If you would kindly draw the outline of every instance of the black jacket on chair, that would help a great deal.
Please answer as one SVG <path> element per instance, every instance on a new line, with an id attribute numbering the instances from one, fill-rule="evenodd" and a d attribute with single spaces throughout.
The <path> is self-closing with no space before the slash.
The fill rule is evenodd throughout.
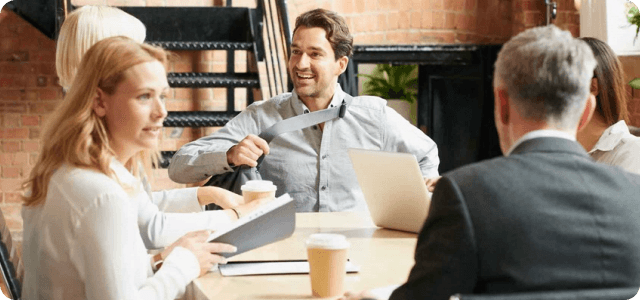
<path id="1" fill-rule="evenodd" d="M 454 294 L 487 294 L 620 287 L 640 287 L 640 176 L 626 172 L 618 168 L 595 163 L 578 143 L 562 138 L 544 137 L 524 141 L 507 157 L 501 157 L 463 167 L 445 174 L 437 185 L 433 195 L 428 217 L 418 237 L 414 266 L 406 283 L 394 291 L 390 299 L 447 299 Z"/>

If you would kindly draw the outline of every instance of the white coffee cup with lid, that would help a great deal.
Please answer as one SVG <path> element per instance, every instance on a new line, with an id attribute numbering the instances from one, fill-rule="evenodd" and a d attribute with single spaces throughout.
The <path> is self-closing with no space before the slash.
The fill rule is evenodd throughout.
<path id="1" fill-rule="evenodd" d="M 245 200 L 245 203 L 258 199 L 265 198 L 275 198 L 275 193 L 277 188 L 271 181 L 263 180 L 251 180 L 242 185 L 241 188 L 242 194 Z"/>
<path id="2" fill-rule="evenodd" d="M 338 234 L 320 233 L 310 235 L 306 241 L 307 252 L 310 269 L 311 288 L 313 296 L 318 297 L 332 297 L 342 295 L 344 291 L 344 282 L 346 274 L 346 268 L 347 252 L 350 245 L 345 236 Z"/>

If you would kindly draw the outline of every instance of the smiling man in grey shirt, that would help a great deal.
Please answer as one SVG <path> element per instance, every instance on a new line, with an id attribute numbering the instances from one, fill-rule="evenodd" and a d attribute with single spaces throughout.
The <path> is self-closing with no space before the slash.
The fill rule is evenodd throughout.
<path id="1" fill-rule="evenodd" d="M 277 194 L 289 193 L 296 201 L 297 212 L 365 210 L 366 206 L 347 152 L 348 147 L 410 153 L 416 156 L 424 177 L 437 177 L 439 161 L 437 147 L 432 140 L 386 105 L 386 101 L 380 98 L 368 96 L 354 97 L 344 117 L 298 131 L 280 135 L 269 144 L 256 135 L 279 121 L 295 116 L 340 105 L 345 95 L 337 81 L 338 76 L 345 71 L 353 46 L 353 40 L 343 18 L 332 12 L 320 8 L 305 13 L 297 18 L 294 31 L 288 70 L 294 85 L 294 92 L 279 95 L 267 101 L 260 101 L 251 105 L 217 132 L 185 145 L 175 154 L 169 168 L 169 177 L 175 181 L 184 183 L 202 181 L 210 176 L 230 171 L 232 166 L 244 165 L 255 166 L 259 155 L 266 154 L 259 170 L 263 179 L 273 181 L 278 188 Z"/>

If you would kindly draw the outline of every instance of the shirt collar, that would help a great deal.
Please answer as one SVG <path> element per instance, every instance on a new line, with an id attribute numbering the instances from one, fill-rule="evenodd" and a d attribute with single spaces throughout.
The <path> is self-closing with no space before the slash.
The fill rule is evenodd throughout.
<path id="1" fill-rule="evenodd" d="M 546 137 L 551 137 L 562 138 L 567 139 L 572 141 L 576 141 L 576 137 L 568 133 L 562 131 L 556 130 L 535 130 L 528 133 L 524 135 L 513 144 L 505 156 L 509 156 L 512 152 L 518 146 L 525 141 L 537 138 Z"/>
<path id="2" fill-rule="evenodd" d="M 589 152 L 590 153 L 597 151 L 612 151 L 620 142 L 624 137 L 631 135 L 627 126 L 624 120 L 621 120 L 616 123 L 605 130 L 601 136 L 598 141 L 594 146 Z"/>
<path id="3" fill-rule="evenodd" d="M 310 111 L 306 105 L 300 100 L 294 88 L 292 95 L 292 100 L 293 108 L 297 116 L 305 113 L 309 113 Z M 342 101 L 344 98 L 344 93 L 341 88 L 340 84 L 336 83 L 336 86 L 334 94 L 328 108 L 329 108 L 341 105 Z"/>

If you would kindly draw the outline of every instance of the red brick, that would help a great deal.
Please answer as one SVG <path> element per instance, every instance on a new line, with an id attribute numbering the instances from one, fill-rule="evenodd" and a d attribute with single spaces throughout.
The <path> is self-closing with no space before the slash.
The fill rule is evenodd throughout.
<path id="1" fill-rule="evenodd" d="M 189 88 L 176 88 L 172 90 L 174 91 L 174 99 L 179 100 L 191 100 L 193 97 L 193 89 Z"/>
<path id="2" fill-rule="evenodd" d="M 28 152 L 37 152 L 40 150 L 38 141 L 22 141 L 23 145 L 22 147 L 23 151 Z"/>
<path id="3" fill-rule="evenodd" d="M 475 11 L 477 2 L 477 0 L 466 0 L 465 3 L 465 10 L 470 11 Z"/>
<path id="4" fill-rule="evenodd" d="M 388 14 L 387 23 L 387 28 L 385 31 L 397 29 L 399 28 L 399 13 L 397 12 L 392 12 Z"/>
<path id="5" fill-rule="evenodd" d="M 461 14 L 449 13 L 449 12 L 445 14 L 445 28 L 448 29 L 463 29 L 459 26 L 456 26 L 456 15 L 460 15 Z"/>
<path id="6" fill-rule="evenodd" d="M 392 43 L 400 43 L 398 44 L 404 43 L 404 41 L 406 38 L 406 31 L 401 30 L 401 31 L 388 32 L 387 35 L 387 40 Z"/>
<path id="7" fill-rule="evenodd" d="M 152 6 L 156 7 L 161 6 L 165 6 L 165 1 L 163 0 L 147 0 L 146 2 L 146 6 Z"/>
<path id="8" fill-rule="evenodd" d="M 432 10 L 443 10 L 444 8 L 444 1 L 452 1 L 450 0 L 430 0 L 430 6 Z M 426 1 L 428 0 L 424 0 Z"/>
<path id="9" fill-rule="evenodd" d="M 388 27 L 387 22 L 387 17 L 388 19 L 387 13 L 377 14 L 377 19 L 376 30 L 374 31 L 386 31 Z"/>
<path id="10" fill-rule="evenodd" d="M 525 12 L 524 17 L 524 25 L 527 26 L 537 26 L 541 24 L 542 24 L 543 19 L 543 15 L 539 12 Z"/>
<path id="11" fill-rule="evenodd" d="M 30 128 L 29 131 L 29 139 L 40 139 L 41 137 L 41 129 L 38 127 L 34 127 L 36 128 Z"/>
<path id="12" fill-rule="evenodd" d="M 19 114 L 5 113 L 7 114 L 3 114 L 3 122 L 1 123 L 0 124 L 6 128 L 13 128 L 20 127 L 20 116 Z"/>
<path id="13" fill-rule="evenodd" d="M 2 170 L 2 177 L 5 178 L 20 178 L 22 174 L 21 173 L 21 168 L 17 167 L 3 167 Z"/>
<path id="14" fill-rule="evenodd" d="M 410 26 L 411 22 L 410 17 L 410 13 L 406 11 L 402 11 L 400 12 L 399 27 L 401 29 L 408 29 Z"/>
<path id="15" fill-rule="evenodd" d="M 56 88 L 51 88 L 41 89 L 38 91 L 39 95 L 39 100 L 61 100 L 62 98 L 62 89 L 59 87 L 54 87 Z"/>
<path id="16" fill-rule="evenodd" d="M 15 192 L 19 190 L 21 186 L 22 180 L 23 179 L 3 179 L 1 180 L 0 181 L 0 191 L 7 192 Z M 5 168 L 4 166 L 3 169 Z"/>
<path id="17" fill-rule="evenodd" d="M 432 16 L 433 28 L 438 29 L 443 29 L 445 25 L 445 17 L 444 12 L 440 12 L 434 11 L 433 13 L 432 11 Z"/>
<path id="18" fill-rule="evenodd" d="M 31 165 L 35 165 L 38 161 L 38 154 L 34 153 L 27 155 L 28 159 L 28 164 Z"/>
<path id="19" fill-rule="evenodd" d="M 50 50 L 30 51 L 31 55 L 30 56 L 32 60 L 36 61 L 45 62 L 50 62 L 55 61 L 55 50 Z"/>
<path id="20" fill-rule="evenodd" d="M 23 64 L 16 62 L 0 62 L 0 74 L 20 74 L 24 72 Z"/>
<path id="21" fill-rule="evenodd" d="M 461 12 L 464 10 L 465 0 L 448 0 L 444 1 L 444 9 L 447 10 L 457 12 Z"/>
<path id="22" fill-rule="evenodd" d="M 0 129 L 0 138 L 7 139 L 24 139 L 28 137 L 29 135 L 29 129 L 25 128 L 6 128 L 4 129 Z"/>
<path id="23" fill-rule="evenodd" d="M 3 89 L 0 93 L 0 100 L 14 100 L 12 101 L 20 100 L 22 99 L 24 94 L 24 90 L 17 89 L 5 90 Z"/>
<path id="24" fill-rule="evenodd" d="M 358 13 L 362 13 L 366 12 L 366 4 L 365 4 L 367 0 L 354 0 L 355 6 L 355 12 Z"/>
<path id="25" fill-rule="evenodd" d="M 7 192 L 9 193 L 5 193 L 5 197 L 3 203 L 14 203 L 21 204 L 22 202 L 22 198 L 20 193 L 15 193 Z"/>
<path id="26" fill-rule="evenodd" d="M 56 70 L 54 61 L 50 63 L 44 63 L 40 64 L 39 69 L 39 74 L 44 75 L 56 75 Z"/>
<path id="27" fill-rule="evenodd" d="M 431 29 L 433 28 L 433 24 L 432 11 L 428 10 L 424 10 L 426 11 L 422 11 L 422 17 L 421 28 L 424 29 Z"/>
<path id="28" fill-rule="evenodd" d="M 354 24 L 354 28 L 352 30 L 353 33 L 362 33 L 369 32 L 371 31 L 372 23 L 370 18 L 368 17 L 359 17 L 361 18 L 356 18 L 353 20 Z"/>
<path id="29" fill-rule="evenodd" d="M 29 162 L 29 154 L 27 153 L 22 152 L 18 153 L 15 153 L 12 158 L 12 165 L 27 165 Z"/>
<path id="30" fill-rule="evenodd" d="M 165 103 L 167 111 L 190 111 L 194 110 L 194 104 L 192 101 L 174 100 L 170 100 Z"/>
<path id="31" fill-rule="evenodd" d="M 29 104 L 29 109 L 30 113 L 37 114 L 48 114 L 54 111 L 56 106 L 58 102 L 56 101 L 41 101 L 43 102 L 33 103 Z"/>
<path id="32" fill-rule="evenodd" d="M 20 150 L 20 142 L 16 141 L 4 141 L 3 140 L 2 145 L 3 152 L 8 153 L 12 153 L 19 152 Z"/>
<path id="33" fill-rule="evenodd" d="M 417 11 L 413 11 L 415 12 L 411 12 L 410 17 L 411 15 L 411 23 L 410 28 L 414 29 L 418 29 L 421 28 L 421 24 L 422 18 L 421 12 Z"/>
<path id="34" fill-rule="evenodd" d="M 22 118 L 22 125 L 25 126 L 38 126 L 39 124 L 39 118 L 38 116 L 28 115 L 23 115 Z"/>
<path id="35" fill-rule="evenodd" d="M 5 166 L 7 166 L 12 165 L 14 158 L 15 154 L 1 153 L 0 154 L 0 165 Z"/>

